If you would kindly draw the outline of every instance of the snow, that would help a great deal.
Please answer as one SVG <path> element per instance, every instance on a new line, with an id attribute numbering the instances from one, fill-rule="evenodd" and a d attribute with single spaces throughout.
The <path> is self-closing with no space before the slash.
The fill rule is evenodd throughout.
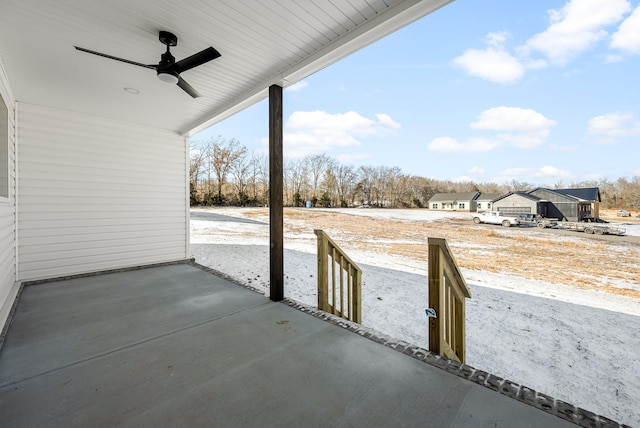
<path id="1" fill-rule="evenodd" d="M 608 294 L 602 291 L 577 289 L 566 285 L 524 278 L 503 273 L 462 270 L 472 294 L 472 299 L 467 300 L 466 318 L 467 364 L 631 426 L 640 426 L 640 336 L 637 331 L 640 320 L 640 301 L 626 296 Z M 387 335 L 428 348 L 426 308 L 427 296 L 426 263 L 387 254 L 364 252 L 349 252 L 349 256 L 363 269 L 363 324 Z M 197 262 L 220 271 L 241 282 L 268 293 L 269 273 L 268 223 L 250 218 L 248 209 L 221 208 L 192 211 L 191 228 L 192 253 Z M 285 241 L 285 296 L 308 305 L 317 305 L 316 282 L 316 238 L 312 231 L 287 234 Z M 351 209 L 348 214 L 413 221 L 435 221 L 450 217 L 469 218 L 471 214 L 407 210 Z M 640 236 L 640 224 L 624 225 L 628 235 Z"/>

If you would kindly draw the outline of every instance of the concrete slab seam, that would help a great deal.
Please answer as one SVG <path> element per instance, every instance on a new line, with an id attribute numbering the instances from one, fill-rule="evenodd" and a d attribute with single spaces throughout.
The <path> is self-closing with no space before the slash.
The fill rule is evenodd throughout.
<path id="1" fill-rule="evenodd" d="M 194 262 L 194 257 L 189 259 L 184 259 L 146 265 L 141 265 L 122 268 L 112 269 L 65 276 L 56 277 L 36 280 L 32 280 L 23 282 L 23 286 L 30 286 L 75 279 L 79 279 L 99 276 L 117 273 L 129 272 L 152 268 L 177 265 L 182 264 L 190 264 Z"/>
<path id="2" fill-rule="evenodd" d="M 434 353 L 428 350 L 401 340 L 394 339 L 373 329 L 339 317 L 290 299 L 286 298 L 281 302 L 291 307 L 368 339 L 458 376 L 511 398 L 573 423 L 582 427 L 597 428 L 631 428 L 610 419 L 552 397 L 519 384 Z"/>
<path id="3" fill-rule="evenodd" d="M 17 292 L 13 303 L 3 327 L 0 333 L 0 353 L 1 353 L 4 342 L 10 326 L 12 322 L 24 287 L 24 283 L 20 283 L 19 287 Z"/>

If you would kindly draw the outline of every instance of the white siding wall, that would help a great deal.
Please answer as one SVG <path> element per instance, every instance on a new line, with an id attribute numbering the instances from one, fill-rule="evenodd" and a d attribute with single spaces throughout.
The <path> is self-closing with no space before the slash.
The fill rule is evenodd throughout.
<path id="1" fill-rule="evenodd" d="M 16 256 L 15 232 L 16 228 L 15 179 L 15 103 L 11 95 L 2 64 L 0 64 L 0 93 L 9 111 L 9 148 L 8 152 L 9 162 L 9 198 L 0 198 L 0 332 L 3 327 L 15 299 L 19 284 L 16 280 Z"/>
<path id="2" fill-rule="evenodd" d="M 19 279 L 23 281 L 184 259 L 188 257 L 188 228 L 187 143 L 185 138 L 173 133 L 89 116 L 18 103 L 18 263 Z"/>

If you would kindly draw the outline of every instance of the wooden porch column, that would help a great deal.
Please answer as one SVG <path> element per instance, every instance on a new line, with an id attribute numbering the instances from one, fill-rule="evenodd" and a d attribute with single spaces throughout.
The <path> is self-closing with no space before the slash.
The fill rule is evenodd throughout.
<path id="1" fill-rule="evenodd" d="M 283 241 L 283 118 L 283 88 L 278 85 L 271 85 L 269 89 L 269 197 L 270 219 L 270 299 L 274 301 L 280 301 L 284 299 Z"/>

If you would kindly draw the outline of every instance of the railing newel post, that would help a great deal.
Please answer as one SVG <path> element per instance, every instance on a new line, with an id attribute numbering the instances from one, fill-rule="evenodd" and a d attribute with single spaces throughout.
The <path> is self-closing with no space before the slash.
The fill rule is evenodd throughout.
<path id="1" fill-rule="evenodd" d="M 327 243 L 326 236 L 322 230 L 313 230 L 317 237 L 317 253 L 318 267 L 317 271 L 318 281 L 318 307 L 320 310 L 327 311 L 326 303 L 328 296 L 328 288 L 327 267 L 328 263 L 327 248 Z"/>

